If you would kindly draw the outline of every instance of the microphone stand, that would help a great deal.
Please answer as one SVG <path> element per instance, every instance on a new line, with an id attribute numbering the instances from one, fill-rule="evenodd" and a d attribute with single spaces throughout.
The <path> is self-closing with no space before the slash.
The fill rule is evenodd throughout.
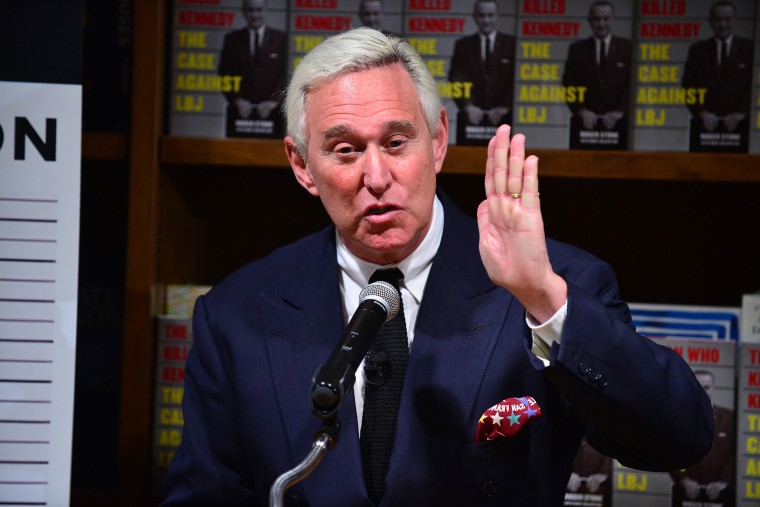
<path id="1" fill-rule="evenodd" d="M 285 491 L 305 478 L 317 467 L 327 452 L 333 448 L 337 442 L 340 429 L 340 422 L 336 417 L 322 424 L 315 434 L 311 450 L 307 455 L 302 462 L 295 467 L 280 475 L 273 484 L 270 490 L 269 503 L 270 507 L 283 507 Z"/>
<path id="2" fill-rule="evenodd" d="M 320 365 L 313 376 L 311 394 L 312 412 L 324 421 L 314 436 L 311 451 L 301 463 L 279 476 L 270 488 L 270 507 L 283 507 L 283 496 L 286 489 L 306 478 L 317 466 L 327 452 L 336 444 L 340 428 L 338 416 L 343 400 L 351 390 L 355 379 L 355 371 L 377 337 L 382 326 L 388 319 L 390 313 L 392 319 L 399 310 L 399 293 L 394 286 L 386 282 L 375 282 L 366 287 L 360 295 L 360 305 L 350 321 L 341 339 L 336 345 L 326 363 Z"/>

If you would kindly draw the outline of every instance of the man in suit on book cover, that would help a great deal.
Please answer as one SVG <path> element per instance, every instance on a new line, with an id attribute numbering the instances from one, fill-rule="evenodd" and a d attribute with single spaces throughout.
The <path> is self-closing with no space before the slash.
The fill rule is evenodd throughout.
<path id="1" fill-rule="evenodd" d="M 712 403 L 715 426 L 713 444 L 708 453 L 699 463 L 685 469 L 671 472 L 673 483 L 672 507 L 683 507 L 695 501 L 706 502 L 715 507 L 728 507 L 734 505 L 735 487 L 735 458 L 736 440 L 734 411 L 730 409 L 716 404 L 714 399 L 715 391 L 715 376 L 708 370 L 697 370 L 695 375 L 707 394 Z"/>
<path id="2" fill-rule="evenodd" d="M 499 7 L 497 0 L 476 0 L 473 9 L 473 18 L 478 28 L 476 33 L 461 38 L 456 41 L 449 71 L 449 81 L 454 82 L 472 82 L 471 95 L 455 100 L 460 112 L 457 117 L 457 144 L 486 144 L 495 131 L 496 126 L 505 123 L 510 123 L 513 104 L 515 61 L 515 37 L 497 30 Z M 478 141 L 463 138 L 463 126 L 489 126 L 488 133 Z"/>
<path id="3" fill-rule="evenodd" d="M 593 36 L 574 42 L 569 48 L 562 81 L 564 86 L 585 87 L 584 101 L 566 103 L 581 128 L 587 130 L 617 130 L 623 132 L 627 131 L 626 120 L 629 108 L 631 61 L 632 47 L 630 39 L 614 35 L 612 31 L 615 13 L 613 3 L 603 0 L 591 3 L 588 13 L 588 22 L 593 32 Z"/>
<path id="4" fill-rule="evenodd" d="M 387 30 L 383 28 L 384 8 L 384 0 L 360 0 L 358 14 L 363 27 L 364 26 L 378 30 L 387 35 L 398 35 L 393 32 Z"/>
<path id="5" fill-rule="evenodd" d="M 590 445 L 584 437 L 581 442 L 578 452 L 573 463 L 571 476 L 567 486 L 567 492 L 564 505 L 609 507 L 611 503 L 612 491 L 612 459 L 600 453 Z"/>
<path id="6" fill-rule="evenodd" d="M 220 75 L 242 76 L 240 89 L 224 93 L 228 103 L 226 125 L 226 135 L 232 137 L 281 137 L 283 123 L 280 112 L 281 104 L 280 96 L 286 86 L 287 40 L 285 32 L 266 25 L 267 0 L 242 0 L 242 12 L 246 22 L 245 27 L 227 33 L 224 38 L 218 70 Z"/>
<path id="7" fill-rule="evenodd" d="M 754 48 L 752 40 L 734 35 L 736 12 L 736 7 L 733 2 L 721 0 L 712 4 L 709 16 L 709 23 L 714 35 L 708 39 L 697 42 L 690 47 L 685 65 L 682 81 L 683 88 L 706 88 L 707 92 L 703 103 L 692 104 L 688 106 L 694 118 L 695 128 L 702 132 L 739 132 L 744 139 L 742 145 L 746 145 L 748 135 Z M 691 150 L 699 150 L 700 146 L 692 146 Z"/>

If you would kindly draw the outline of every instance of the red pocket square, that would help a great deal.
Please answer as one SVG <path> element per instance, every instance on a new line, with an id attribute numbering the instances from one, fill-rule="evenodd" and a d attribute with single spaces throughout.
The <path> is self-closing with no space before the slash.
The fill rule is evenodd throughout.
<path id="1" fill-rule="evenodd" d="M 507 398 L 485 411 L 479 421 L 475 438 L 475 443 L 500 438 L 513 436 L 524 427 L 527 423 L 541 415 L 541 409 L 533 397 L 526 396 L 518 398 Z"/>

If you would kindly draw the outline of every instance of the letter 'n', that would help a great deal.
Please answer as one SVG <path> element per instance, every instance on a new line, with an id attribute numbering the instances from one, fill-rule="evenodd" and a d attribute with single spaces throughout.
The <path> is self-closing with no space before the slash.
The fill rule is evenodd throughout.
<path id="1" fill-rule="evenodd" d="M 23 160 L 26 158 L 25 154 L 26 140 L 28 138 L 37 150 L 41 157 L 46 161 L 56 161 L 56 153 L 57 121 L 55 118 L 46 118 L 45 141 L 43 141 L 26 117 L 15 117 L 14 160 Z"/>

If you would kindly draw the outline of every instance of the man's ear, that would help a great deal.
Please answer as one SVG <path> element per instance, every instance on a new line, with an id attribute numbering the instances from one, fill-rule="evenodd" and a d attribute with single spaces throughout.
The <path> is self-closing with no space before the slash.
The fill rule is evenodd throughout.
<path id="1" fill-rule="evenodd" d="M 286 154 L 292 170 L 299 184 L 309 192 L 312 196 L 318 196 L 318 191 L 312 178 L 305 159 L 299 152 L 292 137 L 286 136 L 284 139 L 284 145 Z"/>
<path id="2" fill-rule="evenodd" d="M 441 108 L 441 112 L 437 130 L 434 139 L 434 148 L 435 168 L 436 174 L 440 173 L 447 152 L 448 144 L 448 117 L 445 108 Z"/>

